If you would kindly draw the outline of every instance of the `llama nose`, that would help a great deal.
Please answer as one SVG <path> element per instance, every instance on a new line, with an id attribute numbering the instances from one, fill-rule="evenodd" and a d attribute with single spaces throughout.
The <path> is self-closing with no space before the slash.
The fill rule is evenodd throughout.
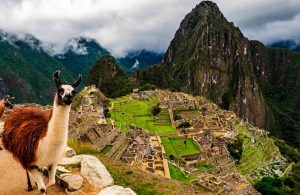
<path id="1" fill-rule="evenodd" d="M 69 99 L 72 99 L 73 96 L 70 94 L 66 94 L 65 97 Z"/>

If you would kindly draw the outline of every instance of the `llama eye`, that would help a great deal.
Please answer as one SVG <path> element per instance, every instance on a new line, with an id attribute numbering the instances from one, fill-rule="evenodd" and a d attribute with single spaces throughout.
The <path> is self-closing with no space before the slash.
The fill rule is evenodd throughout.
<path id="1" fill-rule="evenodd" d="M 63 96 L 64 92 L 60 92 L 60 95 Z"/>

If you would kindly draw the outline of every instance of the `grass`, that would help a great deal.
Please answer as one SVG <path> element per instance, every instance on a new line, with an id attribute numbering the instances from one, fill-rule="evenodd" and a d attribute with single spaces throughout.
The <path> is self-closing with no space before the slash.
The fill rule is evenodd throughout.
<path id="1" fill-rule="evenodd" d="M 121 102 L 128 99 L 128 97 L 119 98 L 114 101 L 114 108 L 110 112 L 110 113 L 114 120 L 116 125 L 120 127 L 124 131 L 126 132 L 129 125 L 134 125 L 145 129 L 150 132 L 155 133 L 162 135 L 169 134 L 173 134 L 177 131 L 172 127 L 167 109 L 162 109 L 161 113 L 154 117 L 151 114 L 151 108 L 157 104 L 157 98 L 153 96 L 147 101 L 131 101 L 125 104 L 121 104 Z"/>
<path id="2" fill-rule="evenodd" d="M 100 153 L 104 155 L 108 153 L 112 147 L 111 145 L 106 145 L 101 151 Z"/>
<path id="3" fill-rule="evenodd" d="M 79 141 L 71 139 L 69 139 L 67 144 L 68 144 L 69 147 L 73 149 L 76 153 L 77 154 L 83 154 L 98 155 L 99 153 L 99 151 L 94 148 L 89 144 L 87 143 L 83 143 Z"/>
<path id="4" fill-rule="evenodd" d="M 75 168 L 80 168 L 81 166 L 81 162 L 77 162 L 79 163 L 67 164 L 69 165 L 64 165 L 64 169 L 65 168 L 69 170 L 71 170 Z"/>
<path id="5" fill-rule="evenodd" d="M 188 138 L 187 141 L 186 148 L 184 142 L 185 138 L 175 138 L 161 137 L 161 140 L 165 150 L 168 157 L 171 155 L 178 156 L 191 155 L 200 153 L 200 151 L 194 143 L 193 144 L 192 138 Z"/>
<path id="6" fill-rule="evenodd" d="M 210 164 L 208 165 L 199 165 L 195 168 L 200 171 L 210 170 L 210 169 L 214 167 Z"/>
<path id="7" fill-rule="evenodd" d="M 203 189 L 190 183 L 189 184 L 182 182 L 168 179 L 149 173 L 140 170 L 136 167 L 128 165 L 119 161 L 107 158 L 102 155 L 94 149 L 91 145 L 82 143 L 78 141 L 73 140 L 69 140 L 68 143 L 70 147 L 74 149 L 77 154 L 88 154 L 96 156 L 106 167 L 112 176 L 114 180 L 114 185 L 119 185 L 130 188 L 138 194 L 149 195 L 157 195 L 164 194 L 168 195 L 195 194 L 212 194 Z M 195 178 L 191 176 L 187 179 L 192 179 Z"/>
<path id="8" fill-rule="evenodd" d="M 169 167 L 171 178 L 182 182 L 188 183 L 192 181 L 194 179 L 196 179 L 196 176 L 192 175 L 186 176 L 188 175 L 184 175 L 186 174 L 184 173 L 177 167 L 170 163 L 169 162 Z"/>

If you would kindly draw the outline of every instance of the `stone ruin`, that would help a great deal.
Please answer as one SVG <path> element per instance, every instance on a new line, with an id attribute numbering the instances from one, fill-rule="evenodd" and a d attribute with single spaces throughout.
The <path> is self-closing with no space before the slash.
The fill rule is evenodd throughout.
<path id="1" fill-rule="evenodd" d="M 163 147 L 159 136 L 151 136 L 142 129 L 137 127 L 129 126 L 128 138 L 129 142 L 128 146 L 122 155 L 121 154 L 120 160 L 128 164 L 138 166 L 142 170 L 156 174 L 165 177 L 170 178 L 170 175 L 167 160 L 163 157 L 165 152 Z"/>
<path id="2" fill-rule="evenodd" d="M 208 130 L 206 130 L 203 135 L 202 137 L 193 137 L 193 138 L 197 144 L 198 142 L 200 149 L 201 147 L 201 155 L 198 164 L 201 164 L 201 162 L 209 162 L 213 167 L 211 171 L 210 169 L 210 173 L 218 175 L 223 175 L 231 172 L 236 171 L 235 161 L 234 160 L 227 149 L 226 144 L 224 139 L 213 136 L 213 134 Z"/>

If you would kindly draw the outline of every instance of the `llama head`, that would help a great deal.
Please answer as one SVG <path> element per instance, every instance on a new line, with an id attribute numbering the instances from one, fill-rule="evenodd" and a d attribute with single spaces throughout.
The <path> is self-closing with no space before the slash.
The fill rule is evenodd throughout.
<path id="1" fill-rule="evenodd" d="M 82 77 L 80 74 L 79 77 L 73 84 L 70 84 L 61 82 L 60 77 L 60 72 L 59 70 L 55 72 L 53 78 L 56 84 L 57 90 L 57 103 L 60 105 L 69 105 L 72 103 L 73 99 L 77 92 L 76 91 L 76 87 L 78 87 L 82 79 Z"/>
<path id="2" fill-rule="evenodd" d="M 3 100 L 3 102 L 5 106 L 6 107 L 10 109 L 14 108 L 13 107 L 12 100 L 15 98 L 10 96 L 10 95 L 9 95 L 5 96 L 5 98 Z"/>

